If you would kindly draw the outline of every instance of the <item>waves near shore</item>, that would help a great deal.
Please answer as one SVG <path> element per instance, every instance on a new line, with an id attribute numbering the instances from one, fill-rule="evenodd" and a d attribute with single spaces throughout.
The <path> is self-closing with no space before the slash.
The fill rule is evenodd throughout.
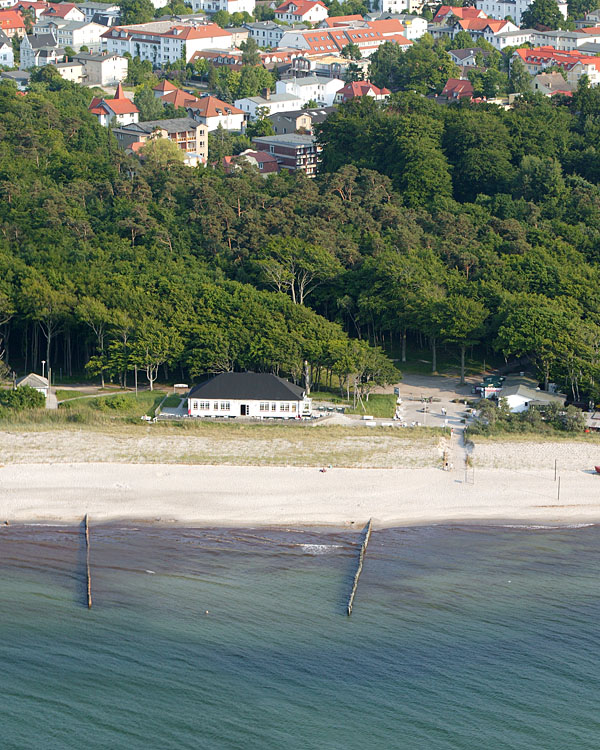
<path id="1" fill-rule="evenodd" d="M 93 610 L 87 611 L 82 598 L 81 531 L 73 526 L 13 525 L 0 529 L 0 595 L 3 601 L 0 685 L 4 699 L 3 737 L 7 747 L 29 747 L 68 748 L 265 748 L 375 748 L 405 747 L 461 750 L 490 747 L 518 750 L 551 750 L 569 745 L 582 750 L 597 748 L 598 725 L 595 696 L 598 690 L 597 624 L 600 613 L 597 578 L 600 549 L 600 527 L 542 528 L 449 525 L 380 530 L 373 532 L 352 617 L 345 617 L 344 605 L 357 551 L 358 532 L 309 529 L 197 529 L 121 523 L 92 526 Z"/>

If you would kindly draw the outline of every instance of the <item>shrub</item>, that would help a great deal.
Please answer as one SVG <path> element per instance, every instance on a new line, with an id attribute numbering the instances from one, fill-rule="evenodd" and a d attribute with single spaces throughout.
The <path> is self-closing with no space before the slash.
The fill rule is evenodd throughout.
<path id="1" fill-rule="evenodd" d="M 118 394 L 113 396 L 94 399 L 91 404 L 93 408 L 102 411 L 125 411 L 136 407 L 136 401 L 134 396 L 126 394 Z"/>
<path id="2" fill-rule="evenodd" d="M 44 395 L 33 388 L 28 386 L 21 386 L 14 390 L 0 390 L 0 406 L 20 411 L 27 409 L 43 408 L 45 405 L 45 399 Z"/>

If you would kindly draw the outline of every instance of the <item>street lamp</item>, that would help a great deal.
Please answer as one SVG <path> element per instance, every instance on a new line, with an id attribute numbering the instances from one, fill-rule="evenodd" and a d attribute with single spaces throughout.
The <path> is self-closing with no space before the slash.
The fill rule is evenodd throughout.
<path id="1" fill-rule="evenodd" d="M 42 377 L 44 377 L 45 370 L 45 366 L 46 362 L 45 360 L 42 360 Z"/>

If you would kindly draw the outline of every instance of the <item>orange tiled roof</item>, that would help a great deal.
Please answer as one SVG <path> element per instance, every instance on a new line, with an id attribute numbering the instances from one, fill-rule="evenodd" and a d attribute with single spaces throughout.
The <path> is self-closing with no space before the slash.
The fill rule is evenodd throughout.
<path id="1" fill-rule="evenodd" d="M 213 117 L 225 114 L 244 114 L 243 111 L 228 103 L 224 102 L 213 96 L 208 95 L 198 100 L 190 108 L 195 110 L 199 116 L 206 117 Z"/>

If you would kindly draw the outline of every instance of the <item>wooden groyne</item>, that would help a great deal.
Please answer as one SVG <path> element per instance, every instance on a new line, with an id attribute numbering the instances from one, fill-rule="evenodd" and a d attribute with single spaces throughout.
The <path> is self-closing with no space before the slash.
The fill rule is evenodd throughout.
<path id="1" fill-rule="evenodd" d="M 90 610 L 92 607 L 91 581 L 90 562 L 90 544 L 89 529 L 88 516 L 86 513 L 84 519 L 86 550 L 86 578 L 87 600 L 87 605 Z"/>
<path id="2" fill-rule="evenodd" d="M 358 586 L 360 576 L 362 571 L 364 559 L 367 548 L 370 538 L 372 527 L 372 519 L 369 519 L 360 549 L 357 567 L 354 577 L 351 591 L 348 599 L 347 608 L 347 615 L 350 616 L 352 612 L 355 597 Z"/>

